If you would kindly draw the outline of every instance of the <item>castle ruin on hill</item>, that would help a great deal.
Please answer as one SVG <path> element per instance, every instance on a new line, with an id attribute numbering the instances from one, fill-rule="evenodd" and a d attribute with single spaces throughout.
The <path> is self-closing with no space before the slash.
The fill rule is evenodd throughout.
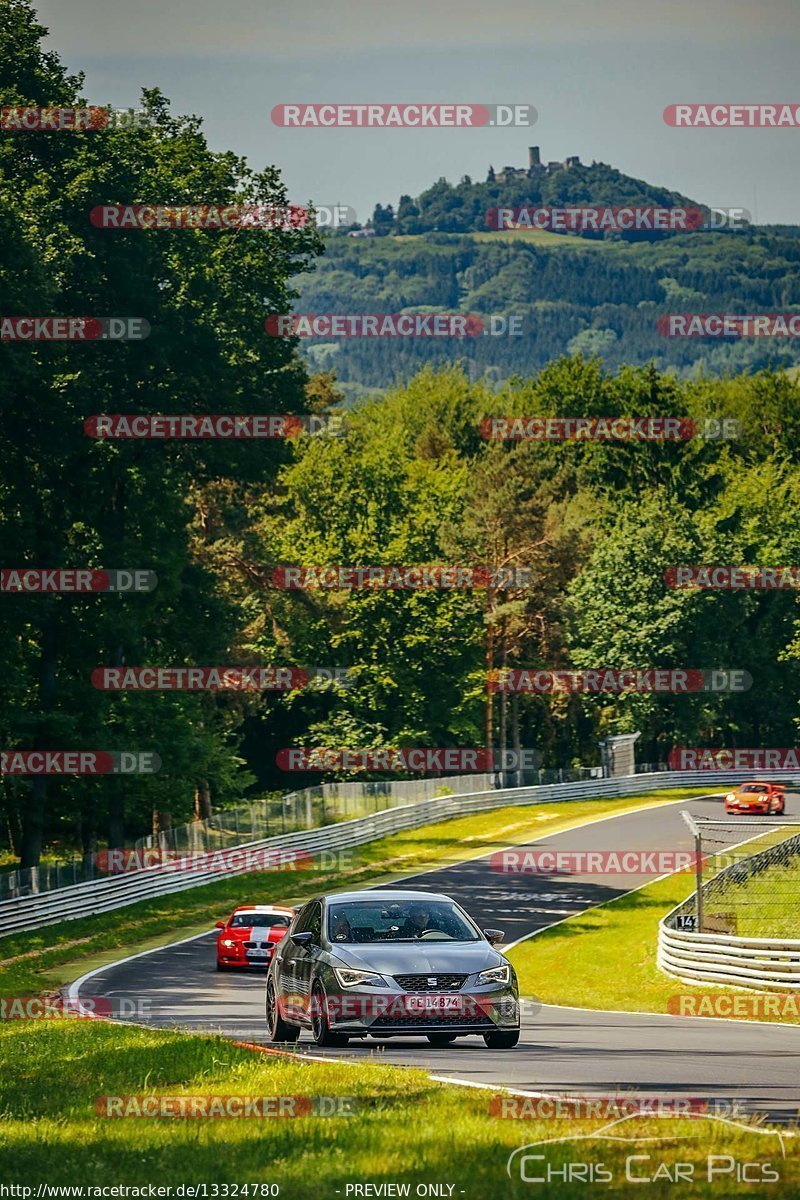
<path id="1" fill-rule="evenodd" d="M 542 164 L 539 146 L 533 146 L 528 148 L 528 168 L 520 167 L 504 166 L 501 171 L 495 173 L 491 165 L 487 174 L 487 182 L 505 182 L 515 179 L 534 179 L 553 174 L 558 171 L 568 169 L 581 165 L 579 156 L 571 156 L 562 161 L 551 161 Z"/>

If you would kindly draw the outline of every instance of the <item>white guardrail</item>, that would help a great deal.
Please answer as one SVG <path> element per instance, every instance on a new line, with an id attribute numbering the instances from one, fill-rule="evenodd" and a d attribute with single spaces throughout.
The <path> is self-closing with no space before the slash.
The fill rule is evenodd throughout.
<path id="1" fill-rule="evenodd" d="M 224 850 L 227 857 L 234 854 L 236 849 L 253 851 L 275 849 L 315 851 L 348 849 L 396 832 L 455 817 L 506 806 L 545 803 L 601 797 L 618 798 L 667 788 L 705 786 L 748 779 L 747 773 L 696 771 L 692 772 L 660 772 L 446 796 L 392 808 L 369 815 L 313 829 L 271 837 Z M 231 870 L 177 871 L 162 864 L 0 903 L 0 936 L 106 912 L 144 900 L 177 892 L 247 871 L 247 866 Z"/>
<path id="2" fill-rule="evenodd" d="M 670 929 L 662 921 L 659 927 L 658 964 L 665 972 L 687 982 L 711 982 L 717 984 L 729 984 L 760 990 L 792 991 L 800 988 L 800 939 L 741 938 L 723 934 L 701 934 Z"/>

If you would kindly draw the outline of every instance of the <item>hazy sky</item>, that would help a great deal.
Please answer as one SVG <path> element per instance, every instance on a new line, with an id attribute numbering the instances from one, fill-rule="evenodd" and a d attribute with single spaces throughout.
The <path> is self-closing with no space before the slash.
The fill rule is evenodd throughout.
<path id="1" fill-rule="evenodd" d="M 245 154 L 256 169 L 272 162 L 281 168 L 293 201 L 348 204 L 365 221 L 377 201 L 395 203 L 402 191 L 415 195 L 441 176 L 483 178 L 488 165 L 525 164 L 528 144 L 539 144 L 544 160 L 573 155 L 608 162 L 631 175 L 675 189 L 711 206 L 745 206 L 761 222 L 800 222 L 800 129 L 671 129 L 662 122 L 663 107 L 673 102 L 799 102 L 800 0 L 524 0 L 487 5 L 486 0 L 349 0 L 336 5 L 310 0 L 130 0 L 38 0 L 37 10 L 66 66 L 86 73 L 85 93 L 93 103 L 135 106 L 141 86 L 159 85 L 178 111 L 202 115 L 210 146 Z M 308 101 L 528 103 L 539 111 L 535 128 L 455 130 L 282 129 L 272 126 L 270 112 L 276 103 Z"/>

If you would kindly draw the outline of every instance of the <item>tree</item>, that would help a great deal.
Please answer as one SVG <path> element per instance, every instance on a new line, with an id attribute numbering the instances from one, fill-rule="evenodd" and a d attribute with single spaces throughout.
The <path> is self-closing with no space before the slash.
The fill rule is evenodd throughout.
<path id="1" fill-rule="evenodd" d="M 100 665 L 202 662 L 210 652 L 224 658 L 237 618 L 218 597 L 215 580 L 188 559 L 189 487 L 228 474 L 238 480 L 264 483 L 272 477 L 286 448 L 238 443 L 104 442 L 85 436 L 84 421 L 97 412 L 303 412 L 305 378 L 290 341 L 268 338 L 262 325 L 267 314 L 290 310 L 289 277 L 321 249 L 313 228 L 228 231 L 172 230 L 115 233 L 93 229 L 88 214 L 100 202 L 255 203 L 281 208 L 288 200 L 276 169 L 253 172 L 236 155 L 209 151 L 196 118 L 172 117 L 167 100 L 155 88 L 142 94 L 151 123 L 146 129 L 6 136 L 0 144 L 1 261 L 8 284 L 8 312 L 20 315 L 140 315 L 153 327 L 149 340 L 137 343 L 1 343 L 0 435 L 6 448 L 0 492 L 0 539 L 8 565 L 154 568 L 160 585 L 152 597 L 0 596 L 3 664 L 16 672 L 11 698 L 0 718 L 6 746 L 157 749 L 164 763 L 160 777 L 127 781 L 62 780 L 52 788 L 44 776 L 33 777 L 27 792 L 17 787 L 23 866 L 36 865 L 47 823 L 79 818 L 89 842 L 105 820 L 115 840 L 122 836 L 126 803 L 136 812 L 145 795 L 190 813 L 195 785 L 210 778 L 224 797 L 238 768 L 232 726 L 223 706 L 190 694 L 108 697 L 90 687 L 91 670 Z M 80 105 L 82 78 L 67 75 L 54 54 L 40 49 L 44 33 L 26 0 L 1 0 L 0 87 L 4 104 Z M 48 795 L 56 795 L 56 808 L 48 815 Z"/>

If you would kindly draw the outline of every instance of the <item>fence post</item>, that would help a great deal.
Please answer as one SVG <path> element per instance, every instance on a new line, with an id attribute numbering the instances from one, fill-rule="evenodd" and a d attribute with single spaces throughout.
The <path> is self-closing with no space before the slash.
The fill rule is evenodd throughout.
<path id="1" fill-rule="evenodd" d="M 695 850 L 696 864 L 695 868 L 696 878 L 696 913 L 697 933 L 703 933 L 703 876 L 702 853 L 702 833 L 698 828 L 695 838 Z"/>

